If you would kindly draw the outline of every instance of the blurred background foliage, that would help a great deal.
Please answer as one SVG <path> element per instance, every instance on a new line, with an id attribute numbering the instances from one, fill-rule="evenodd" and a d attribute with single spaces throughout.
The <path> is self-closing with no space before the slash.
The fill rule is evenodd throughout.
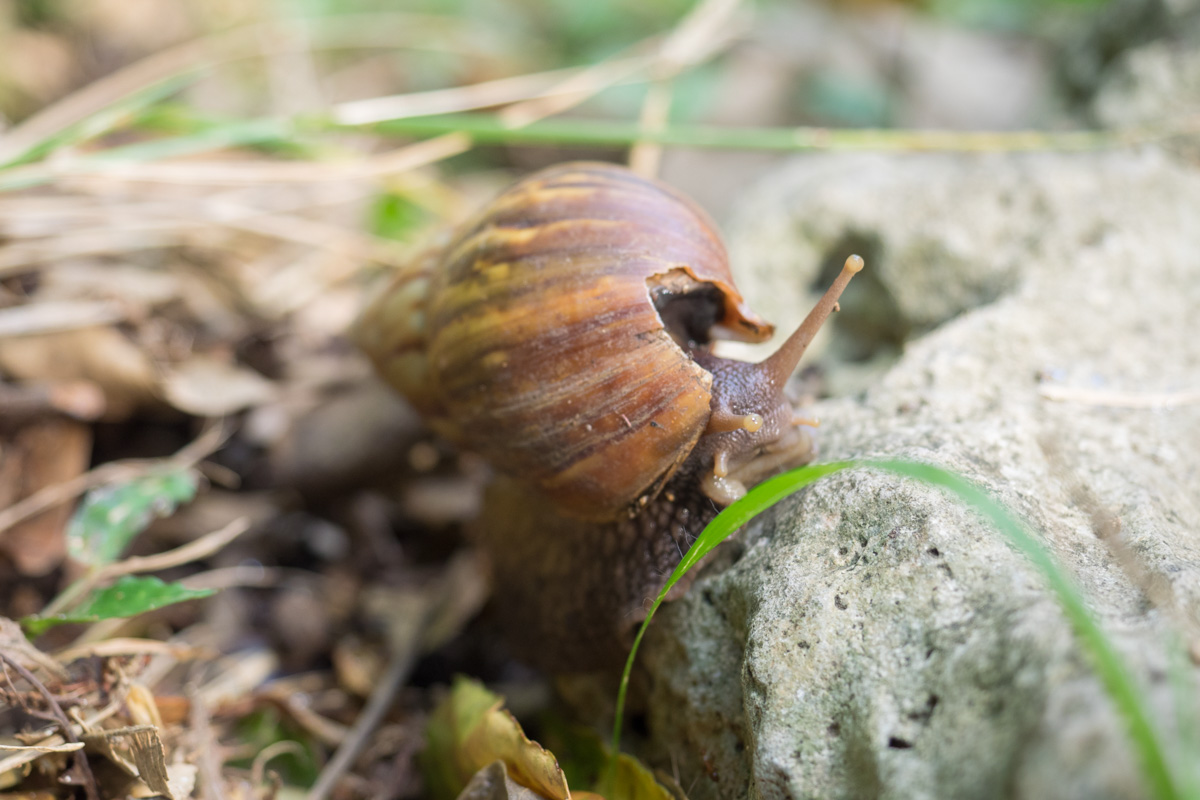
<path id="1" fill-rule="evenodd" d="M 0 120 L 12 125 L 71 90 L 151 52 L 185 40 L 261 21 L 302 20 L 309 36 L 334 25 L 351 35 L 333 35 L 332 46 L 316 49 L 311 67 L 320 73 L 327 100 L 425 90 L 557 67 L 587 64 L 618 53 L 654 31 L 667 31 L 693 5 L 686 0 L 610 0 L 584 3 L 568 0 L 279 0 L 181 2 L 164 0 L 8 0 L 0 5 Z M 1013 47 L 1029 42 L 1051 44 L 1065 31 L 1078 29 L 1082 18 L 1097 13 L 1109 0 L 852 0 L 811 4 L 785 0 L 761 0 L 755 9 L 762 20 L 756 35 L 772 40 L 802 63 L 812 56 L 801 51 L 818 28 L 837 18 L 898 21 L 1012 37 Z M 903 74 L 883 84 L 863 76 L 861 70 L 834 63 L 801 76 L 781 122 L 791 124 L 896 125 L 896 92 L 903 90 Z M 194 93 L 188 100 L 215 112 L 244 113 L 259 108 L 272 77 L 244 64 L 227 65 L 220 90 Z M 679 88 L 672 116 L 686 122 L 712 114 L 719 67 L 706 67 L 690 74 Z M 590 103 L 587 111 L 623 116 L 635 115 L 643 87 L 614 87 Z M 445 36 L 406 42 L 402 31 L 414 14 L 443 20 Z M 396 29 L 396 48 L 387 47 L 387 30 Z M 870 61 L 873 53 L 850 54 Z"/>

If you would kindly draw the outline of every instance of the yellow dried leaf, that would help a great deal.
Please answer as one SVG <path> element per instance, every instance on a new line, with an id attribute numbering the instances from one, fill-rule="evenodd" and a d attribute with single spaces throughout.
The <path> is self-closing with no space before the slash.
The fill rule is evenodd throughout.
<path id="1" fill-rule="evenodd" d="M 568 800 L 570 793 L 566 780 L 554 756 L 535 742 L 528 739 L 512 715 L 502 708 L 503 699 L 478 683 L 460 676 L 455 679 L 450 692 L 432 714 L 426 731 L 427 747 L 422 759 L 432 796 L 449 799 L 457 796 L 475 774 L 495 761 L 503 762 L 509 778 L 551 800 Z"/>
<path id="2" fill-rule="evenodd" d="M 161 728 L 163 724 L 153 693 L 141 683 L 131 682 L 129 686 L 125 701 L 126 707 L 130 717 L 135 725 L 148 725 Z"/>

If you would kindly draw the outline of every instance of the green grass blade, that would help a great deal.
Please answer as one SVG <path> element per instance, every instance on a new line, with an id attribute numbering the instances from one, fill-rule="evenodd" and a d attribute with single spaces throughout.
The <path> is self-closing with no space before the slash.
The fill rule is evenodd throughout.
<path id="1" fill-rule="evenodd" d="M 863 464 L 919 480 L 948 490 L 994 525 L 1016 549 L 1034 564 L 1052 589 L 1084 648 L 1091 656 L 1094 667 L 1106 690 L 1124 720 L 1133 745 L 1138 754 L 1143 774 L 1155 797 L 1164 800 L 1183 796 L 1170 770 L 1165 748 L 1152 721 L 1149 703 L 1118 652 L 1088 610 L 1081 592 L 1044 547 L 1026 529 L 1017 517 L 978 486 L 949 471 L 925 464 L 902 461 L 863 462 Z"/>
<path id="2" fill-rule="evenodd" d="M 634 661 L 644 635 L 654 615 L 673 586 L 710 551 L 749 521 L 781 500 L 822 477 L 856 465 L 848 461 L 802 467 L 767 480 L 752 489 L 742 498 L 719 513 L 702 532 L 672 573 L 651 607 L 637 633 L 623 671 L 618 691 L 611 745 L 612 759 L 609 770 L 610 775 L 616 770 L 615 759 L 619 751 L 621 730 L 628 686 Z"/>
<path id="3" fill-rule="evenodd" d="M 1090 614 L 1079 590 L 1040 542 L 1031 535 L 1017 517 L 977 485 L 952 472 L 926 464 L 897 460 L 853 462 L 847 461 L 799 468 L 771 479 L 754 488 L 746 496 L 723 511 L 705 529 L 667 581 L 639 629 L 626 662 L 618 691 L 612 740 L 612 753 L 618 753 L 628 684 L 636 654 L 648 626 L 670 589 L 705 555 L 745 523 L 777 502 L 822 477 L 853 467 L 871 467 L 918 480 L 948 490 L 994 525 L 1008 541 L 1038 569 L 1058 600 L 1084 649 L 1090 654 L 1098 676 L 1123 719 L 1153 797 L 1164 800 L 1196 796 L 1181 789 L 1171 771 L 1163 742 L 1152 720 L 1150 707 L 1143 691 L 1109 639 Z"/>
<path id="4" fill-rule="evenodd" d="M 910 151 L 915 150 L 984 151 L 1001 150 L 1094 150 L 1126 144 L 1126 140 L 1107 131 L 958 131 L 792 127 L 762 128 L 678 124 L 656 131 L 647 131 L 633 121 L 550 119 L 519 127 L 513 127 L 496 114 L 464 113 L 398 119 L 367 125 L 368 129 L 384 134 L 422 137 L 464 132 L 479 144 L 569 144 L 622 147 L 641 141 L 681 147 L 781 151 L 834 150 Z"/>
<path id="5" fill-rule="evenodd" d="M 174 94 L 195 80 L 198 74 L 173 76 L 121 98 L 80 121 L 30 144 L 0 165 L 0 170 L 16 167 L 41 159 L 64 147 L 77 145 L 103 135 L 127 122 L 149 107 Z"/>
<path id="6" fill-rule="evenodd" d="M 80 156 L 71 162 L 72 169 L 82 172 L 99 172 L 112 165 L 138 164 L 200 154 L 228 148 L 288 142 L 298 135 L 297 124 L 288 119 L 267 118 L 218 124 L 200 132 L 179 136 L 166 137 L 108 149 Z M 0 171 L 0 191 L 13 191 L 49 183 L 57 177 L 55 172 L 40 168 L 37 163 L 8 171 Z"/>
<path id="7" fill-rule="evenodd" d="M 199 133 L 167 137 L 83 155 L 71 161 L 71 169 L 99 171 L 111 163 L 141 163 L 241 146 L 283 145 L 299 136 L 350 131 L 371 131 L 390 136 L 429 137 L 450 133 L 466 133 L 477 144 L 534 144 L 626 147 L 640 141 L 683 147 L 775 151 L 967 151 L 1092 150 L 1119 147 L 1178 135 L 1170 130 L 1106 131 L 958 131 L 790 127 L 786 128 L 752 128 L 725 126 L 676 125 L 657 131 L 647 131 L 630 121 L 550 119 L 514 128 L 496 114 L 468 113 L 407 118 L 358 126 L 339 124 L 326 114 L 307 114 L 288 117 L 250 119 L 223 123 Z M 56 178 L 55 172 L 27 167 L 0 174 L 0 191 L 10 191 L 48 183 Z"/>
<path id="8" fill-rule="evenodd" d="M 1173 636 L 1169 643 L 1169 674 L 1172 690 L 1172 699 L 1176 712 L 1176 721 L 1180 774 L 1180 779 L 1185 788 L 1184 795 L 1189 798 L 1200 798 L 1200 713 L 1192 675 L 1193 667 L 1183 636 Z"/>

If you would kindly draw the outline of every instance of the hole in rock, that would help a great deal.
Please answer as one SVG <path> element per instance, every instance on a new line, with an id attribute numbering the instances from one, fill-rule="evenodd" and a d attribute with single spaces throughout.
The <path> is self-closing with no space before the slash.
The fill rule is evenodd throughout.
<path id="1" fill-rule="evenodd" d="M 901 346 L 912 332 L 910 324 L 905 320 L 893 295 L 881 279 L 878 267 L 884 257 L 882 246 L 876 237 L 853 233 L 845 236 L 827 251 L 818 275 L 810 288 L 814 292 L 823 291 L 838 275 L 847 257 L 856 253 L 864 258 L 867 267 L 853 279 L 839 301 L 840 311 L 831 318 L 833 340 L 830 350 L 832 355 L 840 360 L 855 362 L 869 361 L 880 355 L 898 355 Z"/>

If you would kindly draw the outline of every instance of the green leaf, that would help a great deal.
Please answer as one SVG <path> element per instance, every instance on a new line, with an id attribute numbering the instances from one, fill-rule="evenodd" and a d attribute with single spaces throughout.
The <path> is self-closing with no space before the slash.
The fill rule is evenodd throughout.
<path id="1" fill-rule="evenodd" d="M 133 538 L 147 527 L 154 518 L 171 515 L 178 505 L 189 501 L 195 496 L 197 485 L 195 474 L 186 468 L 151 474 L 124 484 L 99 488 L 89 492 L 71 519 L 66 532 L 68 552 L 71 557 L 89 566 L 102 566 L 116 561 Z"/>
<path id="2" fill-rule="evenodd" d="M 141 613 L 188 600 L 206 597 L 216 593 L 212 589 L 198 590 L 190 589 L 179 583 L 166 583 L 155 577 L 124 576 L 110 587 L 93 592 L 77 610 L 49 617 L 26 617 L 20 622 L 29 635 L 36 636 L 54 626 L 67 623 L 90 623 L 106 619 L 131 617 Z"/>
<path id="3" fill-rule="evenodd" d="M 371 213 L 371 230 L 380 237 L 399 241 L 411 240 L 415 231 L 430 218 L 426 210 L 407 195 L 391 192 L 380 195 L 376 200 Z"/>
<path id="4" fill-rule="evenodd" d="M 744 497 L 726 508 L 708 524 L 677 566 L 656 598 L 635 638 L 622 675 L 617 697 L 613 731 L 610 750 L 614 755 L 620 752 L 620 734 L 629 681 L 637 651 L 651 620 L 669 592 L 679 580 L 715 547 L 756 516 L 786 497 L 824 476 L 855 465 L 848 461 L 802 467 L 767 480 L 751 489 Z M 610 761 L 609 779 L 614 780 L 618 770 L 615 762 Z"/>
<path id="5" fill-rule="evenodd" d="M 82 604 L 77 613 L 101 619 L 129 617 L 148 611 L 188 600 L 206 597 L 216 593 L 211 589 L 192 590 L 177 582 L 166 583 L 154 576 L 125 576 L 109 587 L 95 592 Z"/>

